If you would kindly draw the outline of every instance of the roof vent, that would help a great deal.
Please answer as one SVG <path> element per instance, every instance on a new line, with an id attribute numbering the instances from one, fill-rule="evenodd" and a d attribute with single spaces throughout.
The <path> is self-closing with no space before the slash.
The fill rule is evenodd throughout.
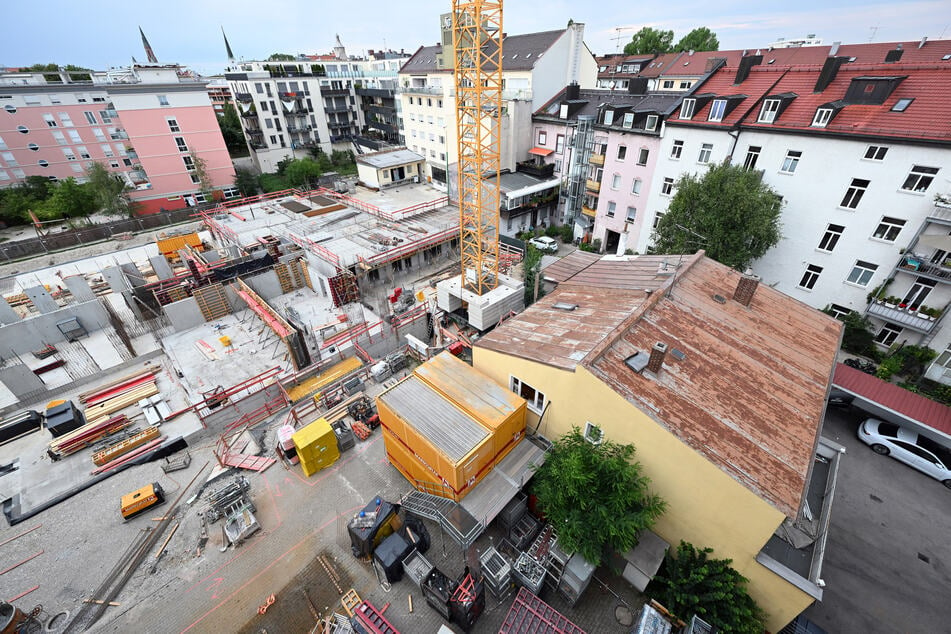
<path id="1" fill-rule="evenodd" d="M 647 367 L 650 357 L 647 352 L 638 351 L 637 353 L 625 359 L 625 364 L 635 372 L 640 373 Z"/>
<path id="2" fill-rule="evenodd" d="M 727 300 L 727 298 L 723 296 L 718 294 L 714 294 L 712 297 L 714 301 L 721 304 L 725 304 Z"/>
<path id="3" fill-rule="evenodd" d="M 680 361 L 684 360 L 686 354 L 682 351 L 678 349 L 674 348 L 670 350 L 670 354 L 676 359 Z"/>
<path id="4" fill-rule="evenodd" d="M 927 36 L 923 36 L 920 41 L 918 45 L 919 49 L 924 47 L 928 39 Z"/>
<path id="5" fill-rule="evenodd" d="M 568 311 L 574 311 L 579 305 L 570 303 L 563 302 L 558 302 L 553 304 L 552 308 L 559 310 Z"/>

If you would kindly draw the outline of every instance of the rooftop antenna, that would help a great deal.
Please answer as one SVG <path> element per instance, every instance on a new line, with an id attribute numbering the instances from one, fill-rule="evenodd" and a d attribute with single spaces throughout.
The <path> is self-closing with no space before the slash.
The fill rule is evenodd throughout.
<path id="1" fill-rule="evenodd" d="M 620 43 L 622 38 L 621 33 L 623 31 L 633 30 L 633 27 L 615 27 L 614 29 L 616 33 L 615 37 L 610 38 L 616 41 L 616 57 L 620 57 L 621 50 Z M 615 62 L 614 67 L 612 72 L 610 89 L 613 91 L 617 84 L 616 77 L 618 65 Z"/>
<path id="2" fill-rule="evenodd" d="M 868 41 L 871 43 L 876 35 L 880 27 L 876 26 L 872 26 L 871 28 L 870 26 L 871 34 Z"/>

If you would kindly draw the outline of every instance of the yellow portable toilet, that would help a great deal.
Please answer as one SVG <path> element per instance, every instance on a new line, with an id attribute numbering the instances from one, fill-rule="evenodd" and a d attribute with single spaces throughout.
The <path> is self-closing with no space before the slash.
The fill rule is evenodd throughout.
<path id="1" fill-rule="evenodd" d="M 318 471 L 331 465 L 339 458 L 339 453 L 336 436 L 329 422 L 322 417 L 297 431 L 292 437 L 292 441 L 296 449 L 305 476 L 310 476 Z"/>

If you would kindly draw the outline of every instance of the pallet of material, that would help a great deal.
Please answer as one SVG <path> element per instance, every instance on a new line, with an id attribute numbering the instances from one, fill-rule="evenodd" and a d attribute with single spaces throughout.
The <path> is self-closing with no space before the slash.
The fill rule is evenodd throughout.
<path id="1" fill-rule="evenodd" d="M 131 423 L 126 416 L 120 414 L 98 422 L 89 423 L 69 433 L 55 439 L 49 444 L 49 451 L 57 456 L 65 456 L 73 453 L 87 446 L 108 434 L 114 433 L 129 426 Z"/>
<path id="2" fill-rule="evenodd" d="M 168 438 L 165 436 L 159 436 L 159 437 L 103 465 L 98 467 L 90 472 L 93 476 L 113 469 L 122 465 L 159 447 Z"/>
<path id="3" fill-rule="evenodd" d="M 134 389 L 87 408 L 83 411 L 87 421 L 95 421 L 101 418 L 105 418 L 130 406 L 135 405 L 138 401 L 153 396 L 159 392 L 155 383 L 150 383 Z"/>
<path id="4" fill-rule="evenodd" d="M 93 454 L 93 460 L 94 464 L 100 467 L 124 455 L 145 444 L 158 438 L 160 434 L 158 427 L 149 427 L 125 440 L 110 446 Z"/>
<path id="5" fill-rule="evenodd" d="M 79 400 L 88 406 L 107 399 L 123 391 L 121 388 L 136 383 L 140 380 L 154 375 L 162 369 L 158 365 L 150 368 L 127 375 L 99 386 L 94 389 L 78 394 Z"/>

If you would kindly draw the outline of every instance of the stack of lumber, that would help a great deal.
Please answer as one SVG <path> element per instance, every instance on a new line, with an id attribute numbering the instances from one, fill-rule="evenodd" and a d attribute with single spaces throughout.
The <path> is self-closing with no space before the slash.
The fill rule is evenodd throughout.
<path id="1" fill-rule="evenodd" d="M 111 470 L 124 464 L 157 448 L 166 440 L 166 436 L 160 436 L 140 446 L 117 458 L 98 467 L 91 471 L 92 476 Z"/>
<path id="2" fill-rule="evenodd" d="M 116 432 L 129 426 L 131 423 L 126 416 L 120 414 L 97 422 L 89 423 L 69 433 L 54 439 L 49 445 L 49 452 L 59 457 L 71 454 L 85 447 L 106 435 Z"/>
<path id="3" fill-rule="evenodd" d="M 84 414 L 88 423 L 100 423 L 108 419 L 111 415 L 152 396 L 158 393 L 155 374 L 159 371 L 160 367 L 154 367 L 146 370 L 131 374 L 79 395 L 79 400 L 85 404 Z"/>
<path id="4" fill-rule="evenodd" d="M 94 464 L 101 467 L 145 444 L 157 439 L 160 435 L 158 427 L 148 427 L 127 439 L 111 445 L 93 454 L 93 460 Z"/>

